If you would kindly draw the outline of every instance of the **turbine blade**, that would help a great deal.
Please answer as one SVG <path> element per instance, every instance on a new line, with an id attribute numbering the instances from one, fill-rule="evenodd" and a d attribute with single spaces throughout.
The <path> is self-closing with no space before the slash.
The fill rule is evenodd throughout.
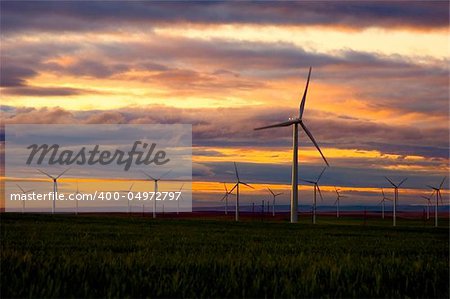
<path id="1" fill-rule="evenodd" d="M 162 179 L 162 178 L 167 176 L 172 170 L 171 168 L 170 170 L 166 172 L 157 179 L 158 180 Z"/>
<path id="2" fill-rule="evenodd" d="M 317 180 L 318 183 L 319 181 L 326 169 L 326 167 L 324 167 L 322 171 L 318 177 Z"/>
<path id="3" fill-rule="evenodd" d="M 180 193 L 183 188 L 184 186 L 184 182 L 179 189 L 179 191 Z"/>
<path id="4" fill-rule="evenodd" d="M 231 194 L 236 187 L 237 187 L 239 183 L 236 183 L 233 188 L 229 191 L 229 194 Z"/>
<path id="5" fill-rule="evenodd" d="M 303 114 L 306 100 L 307 92 L 309 85 L 310 78 L 311 74 L 312 67 L 310 67 L 309 70 L 307 81 L 303 96 L 301 102 L 299 112 L 299 118 L 301 119 Z"/>
<path id="6" fill-rule="evenodd" d="M 223 201 L 228 195 L 228 193 L 226 193 L 221 199 L 220 201 Z"/>
<path id="7" fill-rule="evenodd" d="M 323 198 L 319 185 L 316 184 L 318 190 L 321 200 L 322 202 L 323 200 Z"/>
<path id="8" fill-rule="evenodd" d="M 278 193 L 274 195 L 275 197 L 283 194 L 284 193 Z"/>
<path id="9" fill-rule="evenodd" d="M 438 189 L 441 189 L 443 185 L 446 178 L 445 176 L 440 184 Z"/>
<path id="10" fill-rule="evenodd" d="M 306 180 L 299 178 L 300 181 L 306 182 L 311 184 L 315 184 L 316 182 L 308 180 Z"/>
<path id="11" fill-rule="evenodd" d="M 224 182 L 224 187 L 227 194 L 228 192 L 228 190 L 226 184 Z"/>
<path id="12" fill-rule="evenodd" d="M 260 130 L 279 127 L 284 127 L 289 126 L 299 121 L 297 120 L 290 120 L 288 121 L 271 125 L 262 127 L 255 128 L 254 130 Z"/>
<path id="13" fill-rule="evenodd" d="M 71 169 L 69 168 L 67 169 L 58 175 L 56 178 L 57 179 L 67 172 L 68 171 Z"/>
<path id="14" fill-rule="evenodd" d="M 25 193 L 24 189 L 20 186 L 17 184 L 15 185 L 24 193 Z"/>
<path id="15" fill-rule="evenodd" d="M 329 166 L 329 164 L 325 157 L 324 156 L 320 148 L 314 138 L 310 131 L 307 128 L 303 123 L 304 122 L 300 122 L 300 124 L 305 132 L 309 137 L 321 155 L 327 166 Z"/>
<path id="16" fill-rule="evenodd" d="M 47 173 L 39 169 L 37 169 L 38 171 L 52 179 L 54 179 L 54 177 Z"/>
<path id="17" fill-rule="evenodd" d="M 235 172 L 238 182 L 240 180 L 239 177 L 238 171 L 237 167 L 236 162 L 232 162 L 234 163 Z"/>
<path id="18" fill-rule="evenodd" d="M 402 180 L 398 185 L 399 188 L 408 178 L 406 178 Z"/>
<path id="19" fill-rule="evenodd" d="M 269 188 L 267 188 L 270 193 L 274 196 L 275 196 L 274 192 Z"/>
<path id="20" fill-rule="evenodd" d="M 146 176 L 152 180 L 155 180 L 155 178 L 147 173 L 147 172 L 141 170 L 142 173 Z"/>
<path id="21" fill-rule="evenodd" d="M 385 179 L 389 181 L 391 184 L 392 186 L 393 184 L 394 188 L 398 188 L 397 187 L 389 178 L 385 176 Z"/>
<path id="22" fill-rule="evenodd" d="M 31 189 L 26 191 L 23 193 L 28 193 L 34 191 L 34 189 Z"/>
<path id="23" fill-rule="evenodd" d="M 134 183 L 132 183 L 128 190 L 129 193 L 133 187 Z"/>
<path id="24" fill-rule="evenodd" d="M 385 197 L 385 194 L 383 188 L 381 188 L 383 197 Z"/>
<path id="25" fill-rule="evenodd" d="M 244 182 L 239 182 L 242 184 L 253 189 L 255 189 L 255 188 L 248 184 Z"/>
<path id="26" fill-rule="evenodd" d="M 334 205 L 336 205 L 338 201 L 338 199 L 336 199 L 336 202 L 335 200 Z"/>
<path id="27" fill-rule="evenodd" d="M 425 185 L 428 187 L 434 190 L 435 191 L 439 190 L 438 189 L 430 185 Z"/>

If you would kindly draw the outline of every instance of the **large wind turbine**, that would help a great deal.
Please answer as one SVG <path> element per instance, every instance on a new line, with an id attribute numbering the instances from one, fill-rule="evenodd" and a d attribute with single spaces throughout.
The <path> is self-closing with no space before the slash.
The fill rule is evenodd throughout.
<path id="1" fill-rule="evenodd" d="M 433 189 L 436 193 L 436 197 L 435 214 L 435 227 L 439 226 L 438 225 L 438 203 L 440 198 L 442 204 L 442 198 L 441 191 L 440 191 L 443 185 L 446 178 L 445 176 L 440 184 L 439 187 L 434 187 L 430 185 L 426 185 L 430 188 Z"/>
<path id="2" fill-rule="evenodd" d="M 311 73 L 311 67 L 310 67 L 306 85 L 302 99 L 300 105 L 299 111 L 299 115 L 297 118 L 289 119 L 288 121 L 267 126 L 256 128 L 254 130 L 260 130 L 272 128 L 281 127 L 293 126 L 293 155 L 292 176 L 291 183 L 292 181 L 291 202 L 291 212 L 290 219 L 291 223 L 296 223 L 298 220 L 298 126 L 299 124 L 311 140 L 320 153 L 326 164 L 329 165 L 313 136 L 304 124 L 302 119 L 306 100 L 307 92 L 309 84 Z"/>
<path id="3" fill-rule="evenodd" d="M 224 184 L 225 193 L 221 199 L 221 201 L 225 200 L 225 215 L 228 215 L 228 196 L 233 195 L 234 197 L 234 194 L 229 193 L 226 185 L 226 183 L 222 183 Z"/>
<path id="4" fill-rule="evenodd" d="M 273 198 L 272 203 L 272 216 L 275 216 L 275 203 L 276 197 L 281 195 L 284 193 L 279 193 L 275 194 L 270 188 L 267 188 L 270 193 L 271 193 Z"/>
<path id="5" fill-rule="evenodd" d="M 407 179 L 408 178 L 403 179 L 399 184 L 395 184 L 387 177 L 385 177 L 394 188 L 394 194 L 393 211 L 393 226 L 396 226 L 396 209 L 398 198 L 398 189 Z"/>
<path id="6" fill-rule="evenodd" d="M 234 163 L 235 173 L 237 181 L 233 188 L 231 189 L 229 193 L 231 194 L 235 188 L 236 190 L 236 202 L 235 217 L 235 221 L 239 221 L 239 185 L 242 184 L 253 189 L 255 188 L 246 183 L 240 180 L 237 167 L 235 161 Z"/>
<path id="7" fill-rule="evenodd" d="M 52 214 L 56 213 L 55 212 L 55 206 L 56 198 L 58 190 L 57 180 L 71 168 L 69 168 L 65 170 L 57 176 L 53 176 L 39 169 L 37 169 L 38 171 L 52 179 L 53 183 L 53 195 L 52 210 Z"/>
<path id="8" fill-rule="evenodd" d="M 34 190 L 29 190 L 25 191 L 22 187 L 17 184 L 15 185 L 21 190 L 22 194 L 26 194 L 31 192 Z M 22 200 L 22 212 L 21 210 L 22 214 L 23 214 L 25 210 L 25 204 L 26 200 Z"/>
<path id="9" fill-rule="evenodd" d="M 150 180 L 154 181 L 154 192 L 155 194 L 153 198 L 153 218 L 156 218 L 156 194 L 158 191 L 158 182 L 164 177 L 172 171 L 170 170 L 168 171 L 159 177 L 156 178 L 147 173 L 143 171 L 142 171 Z"/>
<path id="10" fill-rule="evenodd" d="M 313 224 L 317 223 L 316 222 L 316 198 L 317 190 L 319 194 L 322 201 L 323 201 L 323 199 L 318 183 L 323 174 L 326 169 L 326 167 L 324 167 L 322 171 L 318 177 L 316 181 L 315 181 L 300 179 L 301 181 L 309 183 L 314 185 L 314 190 L 313 209 Z"/>
<path id="11" fill-rule="evenodd" d="M 128 190 L 121 190 L 117 192 L 124 193 L 126 194 L 127 202 L 127 213 L 130 214 L 130 201 L 128 196 L 129 192 L 131 192 L 132 189 L 134 185 L 134 183 L 132 183 L 129 188 Z"/>
<path id="12" fill-rule="evenodd" d="M 422 195 L 421 197 L 425 199 L 427 202 L 427 219 L 428 221 L 430 217 L 429 216 L 430 212 L 429 214 L 430 211 L 431 199 L 434 194 L 435 191 L 433 189 L 433 191 L 429 197 L 425 196 Z"/>
<path id="13" fill-rule="evenodd" d="M 343 198 L 348 197 L 344 195 L 342 195 L 339 193 L 340 189 L 337 189 L 335 186 L 334 189 L 335 187 L 335 191 L 337 195 L 337 196 L 336 200 L 334 204 L 335 204 L 337 208 L 336 213 L 336 217 L 339 218 L 340 216 L 340 209 L 339 211 L 340 207 L 340 199 Z"/>
<path id="14" fill-rule="evenodd" d="M 386 200 L 392 201 L 392 200 L 385 196 L 385 194 L 383 188 L 381 188 L 382 193 L 383 197 L 383 198 L 380 202 L 380 203 L 382 206 L 382 219 L 385 219 L 385 204 Z"/>

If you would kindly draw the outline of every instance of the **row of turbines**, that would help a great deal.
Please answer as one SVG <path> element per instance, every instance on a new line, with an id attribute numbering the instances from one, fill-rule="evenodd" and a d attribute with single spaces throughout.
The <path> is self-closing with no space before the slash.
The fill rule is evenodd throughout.
<path id="1" fill-rule="evenodd" d="M 221 201 L 225 201 L 225 207 L 224 211 L 225 215 L 228 215 L 228 200 L 229 196 L 236 196 L 235 207 L 235 221 L 239 221 L 239 216 L 240 206 L 239 199 L 240 195 L 239 190 L 239 185 L 244 185 L 254 190 L 254 187 L 240 179 L 238 169 L 236 164 L 234 161 L 234 166 L 236 179 L 236 183 L 231 190 L 228 190 L 226 183 L 222 183 L 224 184 L 225 193 L 221 199 Z M 400 183 L 395 184 L 392 180 L 387 177 L 384 178 L 394 187 L 394 199 L 392 200 L 385 195 L 383 187 L 381 189 L 382 195 L 382 199 L 379 204 L 381 205 L 381 215 L 382 219 L 385 219 L 385 204 L 387 200 L 393 202 L 393 211 L 392 215 L 393 221 L 393 226 L 396 226 L 396 219 L 397 205 L 399 197 L 399 189 L 408 178 L 403 179 Z M 427 187 L 433 190 L 429 197 L 422 195 L 421 197 L 427 200 L 427 221 L 430 217 L 430 206 L 432 205 L 431 201 L 434 194 L 436 194 L 435 215 L 435 226 L 438 227 L 438 211 L 439 199 L 443 204 L 441 190 L 446 178 L 445 176 L 437 188 L 428 184 Z M 313 224 L 316 224 L 317 205 L 317 195 L 318 193 L 322 201 L 324 200 L 320 189 L 319 182 L 323 175 L 326 169 L 326 166 L 315 180 L 298 179 L 301 181 L 311 184 L 314 188 L 312 208 L 312 220 Z M 334 203 L 336 207 L 336 217 L 340 218 L 340 202 L 341 198 L 346 198 L 347 196 L 341 194 L 340 189 L 334 187 L 336 195 L 336 199 Z M 274 193 L 270 188 L 266 188 L 272 196 L 272 216 L 275 216 L 275 205 L 276 197 L 281 195 L 284 193 Z M 231 193 L 236 189 L 236 194 Z"/>
<path id="2" fill-rule="evenodd" d="M 313 223 L 316 223 L 317 192 L 323 200 L 323 198 L 318 184 L 326 168 L 326 166 L 315 181 L 302 179 L 298 177 L 298 127 L 300 126 L 317 149 L 326 165 L 330 166 L 328 162 L 312 134 L 303 121 L 303 117 L 312 68 L 310 66 L 305 88 L 299 108 L 299 113 L 297 117 L 291 118 L 287 121 L 257 128 L 253 130 L 261 130 L 292 126 L 293 134 L 292 140 L 293 144 L 292 157 L 292 167 L 290 207 L 290 222 L 294 223 L 298 222 L 298 180 L 314 185 L 313 214 Z M 239 221 L 239 187 L 241 184 L 251 188 L 254 188 L 247 183 L 240 180 L 236 164 L 234 163 L 235 172 L 237 181 L 233 188 L 229 191 L 225 188 L 226 193 L 222 199 L 228 200 L 228 195 L 236 188 L 236 199 L 235 220 Z M 396 185 L 393 181 L 386 177 L 389 182 L 394 188 L 393 215 L 393 226 L 396 226 L 396 209 L 398 198 L 398 188 L 407 180 L 405 179 Z M 446 178 L 444 178 L 439 186 L 440 187 L 427 186 L 433 189 L 433 193 L 436 192 L 435 219 L 435 226 L 438 226 L 438 202 L 442 197 L 440 191 Z M 337 217 L 339 217 L 339 207 L 340 199 L 346 196 L 340 194 L 338 189 L 335 189 L 337 196 L 335 204 L 337 205 Z M 383 198 L 381 202 L 382 206 L 382 217 L 384 218 L 384 206 L 387 199 L 384 195 L 383 190 Z M 428 216 L 429 210 L 430 199 L 428 198 Z M 227 207 L 225 211 L 227 212 Z"/>
<path id="3" fill-rule="evenodd" d="M 39 169 L 36 170 L 50 178 L 53 183 L 53 187 L 52 191 L 54 195 L 58 193 L 58 179 L 62 177 L 66 173 L 71 169 L 67 169 L 57 175 L 52 175 Z M 158 192 L 158 183 L 172 171 L 170 170 L 165 173 L 157 177 L 153 176 L 146 172 L 142 171 L 148 181 L 152 181 L 154 184 L 154 193 Z M 132 192 L 134 184 L 133 182 L 127 190 L 122 190 L 114 191 L 121 193 L 127 193 Z M 24 195 L 32 192 L 35 190 L 26 190 L 19 185 L 17 183 L 16 185 Z M 153 206 L 152 213 L 154 219 L 157 215 L 156 210 L 156 200 L 153 200 Z M 52 206 L 51 213 L 54 214 L 56 210 L 56 200 L 52 200 Z M 128 214 L 131 212 L 130 202 L 131 201 L 127 200 L 127 208 L 126 210 Z M 75 214 L 78 215 L 78 200 L 75 200 Z M 177 203 L 177 214 L 179 214 L 179 201 L 183 199 L 181 194 Z M 77 188 L 74 194 L 84 194 L 80 192 L 78 182 L 77 183 Z M 26 212 L 25 211 L 25 200 L 22 201 L 22 213 Z M 177 192 L 181 192 L 184 186 L 183 183 Z"/>

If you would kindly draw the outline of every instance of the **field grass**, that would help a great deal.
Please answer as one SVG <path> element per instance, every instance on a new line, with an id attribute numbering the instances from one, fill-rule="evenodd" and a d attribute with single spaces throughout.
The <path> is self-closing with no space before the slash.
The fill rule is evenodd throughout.
<path id="1" fill-rule="evenodd" d="M 389 220 L 369 220 L 367 225 L 361 225 L 361 219 L 340 219 L 338 225 L 332 218 L 322 219 L 317 226 L 304 223 L 295 225 L 277 222 L 248 221 L 237 223 L 228 220 L 170 219 L 155 220 L 140 217 L 96 216 L 32 215 L 2 214 L 1 219 L 1 297 L 31 297 L 35 298 L 64 297 L 246 297 L 282 297 L 286 298 L 315 297 L 408 297 L 449 298 L 449 228 L 423 227 L 423 222 L 400 220 L 398 228 L 389 227 Z"/>

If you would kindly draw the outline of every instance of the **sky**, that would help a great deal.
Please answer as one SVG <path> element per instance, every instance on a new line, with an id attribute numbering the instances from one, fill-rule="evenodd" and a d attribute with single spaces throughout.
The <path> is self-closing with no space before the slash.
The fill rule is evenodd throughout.
<path id="1" fill-rule="evenodd" d="M 185 123 L 192 124 L 193 201 L 198 205 L 217 206 L 223 192 L 223 182 L 234 182 L 233 161 L 237 162 L 242 178 L 255 186 L 257 190 L 242 190 L 243 203 L 257 202 L 269 196 L 266 186 L 281 192 L 280 203 L 288 204 L 289 199 L 292 133 L 289 127 L 255 132 L 253 128 L 283 121 L 296 116 L 310 65 L 312 72 L 303 119 L 330 163 L 321 181 L 325 204 L 334 204 L 334 185 L 349 196 L 342 204 L 376 205 L 381 199 L 381 186 L 393 193 L 384 175 L 398 182 L 408 176 L 401 195 L 402 204 L 425 204 L 419 195 L 430 195 L 426 184 L 438 185 L 449 170 L 449 9 L 447 1 L 307 2 L 137 2 L 52 2 L 1 1 L 1 119 L 6 124 L 166 124 Z M 299 177 L 313 180 L 325 165 L 305 134 L 300 131 Z M 300 185 L 300 204 L 309 204 L 312 198 L 312 187 Z"/>

